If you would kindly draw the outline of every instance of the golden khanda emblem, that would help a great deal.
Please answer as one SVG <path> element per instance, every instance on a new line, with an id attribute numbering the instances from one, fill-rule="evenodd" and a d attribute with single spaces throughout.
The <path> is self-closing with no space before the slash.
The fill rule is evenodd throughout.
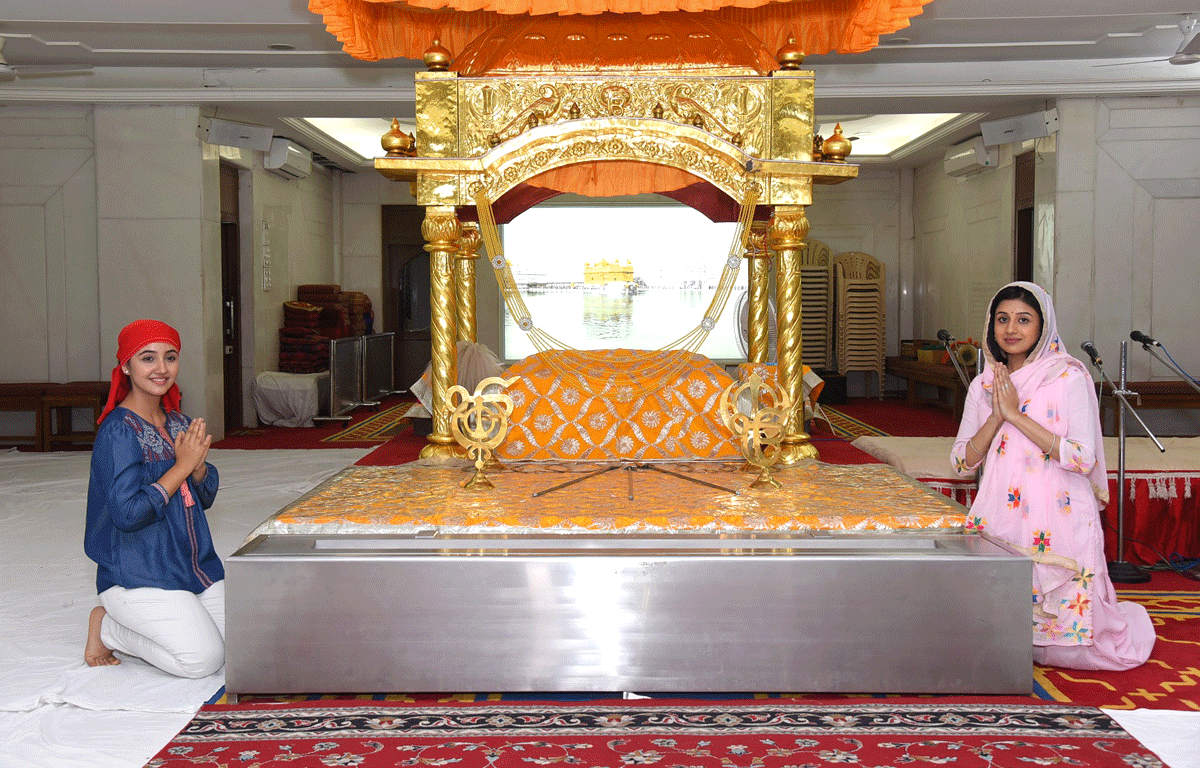
<path id="1" fill-rule="evenodd" d="M 756 372 L 745 381 L 735 382 L 723 391 L 719 406 L 719 412 L 724 423 L 737 438 L 740 450 L 748 463 L 760 471 L 751 488 L 780 488 L 781 484 L 771 476 L 771 469 L 781 456 L 780 446 L 793 405 L 791 399 L 783 389 L 765 383 Z"/>
<path id="2" fill-rule="evenodd" d="M 495 486 L 483 473 L 483 468 L 492 456 L 495 449 L 504 441 L 510 426 L 509 419 L 514 408 L 514 401 L 504 390 L 515 382 L 517 378 L 488 377 L 479 382 L 473 394 L 460 385 L 451 386 L 447 392 L 451 432 L 456 441 L 465 448 L 468 455 L 475 463 L 476 473 L 462 485 L 468 489 L 490 489 Z"/>

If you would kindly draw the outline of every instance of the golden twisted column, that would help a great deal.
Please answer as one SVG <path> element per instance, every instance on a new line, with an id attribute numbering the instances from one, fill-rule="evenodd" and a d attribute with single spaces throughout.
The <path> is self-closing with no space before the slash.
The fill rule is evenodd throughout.
<path id="1" fill-rule="evenodd" d="M 477 343 L 476 277 L 475 264 L 482 241 L 477 222 L 462 223 L 457 252 L 454 257 L 455 275 L 455 285 L 457 296 L 457 339 Z"/>
<path id="2" fill-rule="evenodd" d="M 766 363 L 769 356 L 769 311 L 769 279 L 770 257 L 766 247 L 766 222 L 753 222 L 745 258 L 749 261 L 748 282 L 748 350 L 747 363 Z"/>
<path id="3" fill-rule="evenodd" d="M 781 447 L 780 463 L 792 464 L 802 459 L 817 458 L 818 454 L 804 429 L 802 336 L 801 253 L 809 227 L 803 205 L 776 206 L 769 225 L 768 242 L 777 255 L 776 280 L 777 366 L 777 383 L 795 405 L 787 421 Z"/>
<path id="4" fill-rule="evenodd" d="M 428 206 L 422 225 L 422 234 L 426 242 L 424 249 L 430 253 L 431 331 L 432 430 L 419 456 L 423 459 L 443 459 L 458 458 L 461 453 L 451 432 L 448 390 L 457 383 L 457 350 L 454 275 L 454 258 L 461 229 L 453 206 Z"/>

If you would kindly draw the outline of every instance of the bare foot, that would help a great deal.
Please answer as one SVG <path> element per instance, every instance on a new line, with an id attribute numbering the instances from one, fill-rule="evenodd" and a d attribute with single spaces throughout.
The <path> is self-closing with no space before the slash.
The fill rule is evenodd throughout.
<path id="1" fill-rule="evenodd" d="M 92 611 L 89 617 L 88 634 L 84 655 L 85 662 L 89 666 L 97 666 L 116 665 L 120 664 L 120 660 L 116 658 L 112 650 L 106 647 L 100 639 L 100 630 L 102 620 L 107 613 L 102 606 L 97 606 Z"/>

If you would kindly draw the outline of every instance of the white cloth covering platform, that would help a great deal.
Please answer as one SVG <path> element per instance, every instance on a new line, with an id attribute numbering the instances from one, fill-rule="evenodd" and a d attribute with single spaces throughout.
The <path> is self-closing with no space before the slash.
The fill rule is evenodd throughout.
<path id="1" fill-rule="evenodd" d="M 313 427 L 314 418 L 321 414 L 323 405 L 328 416 L 329 396 L 329 371 L 309 374 L 277 372 L 263 372 L 257 376 L 252 386 L 252 396 L 259 420 L 268 425 L 287 427 Z"/>
<path id="2" fill-rule="evenodd" d="M 175 735 L 224 684 L 224 670 L 200 680 L 178 679 L 127 656 L 118 667 L 88 668 L 81 659 L 88 615 L 96 603 L 94 564 L 83 553 L 82 542 L 90 452 L 23 453 L 10 451 L 0 454 L 0 627 L 0 665 L 5 670 L 0 683 L 0 766 L 7 768 L 140 768 Z M 263 519 L 366 454 L 369 449 L 324 449 L 318 450 L 211 450 L 209 459 L 221 472 L 221 490 L 208 515 L 218 554 L 226 558 Z"/>

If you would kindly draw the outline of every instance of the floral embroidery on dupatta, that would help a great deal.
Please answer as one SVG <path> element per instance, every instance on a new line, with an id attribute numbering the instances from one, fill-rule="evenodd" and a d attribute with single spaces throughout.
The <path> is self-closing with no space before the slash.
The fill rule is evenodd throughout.
<path id="1" fill-rule="evenodd" d="M 1010 487 L 1008 491 L 1008 499 L 1007 506 L 1011 509 L 1018 509 L 1021 505 L 1021 491 L 1019 487 Z"/>
<path id="2" fill-rule="evenodd" d="M 1046 552 L 1050 547 L 1050 532 L 1042 530 L 1035 533 L 1033 540 L 1033 546 L 1034 550 L 1040 553 Z"/>

